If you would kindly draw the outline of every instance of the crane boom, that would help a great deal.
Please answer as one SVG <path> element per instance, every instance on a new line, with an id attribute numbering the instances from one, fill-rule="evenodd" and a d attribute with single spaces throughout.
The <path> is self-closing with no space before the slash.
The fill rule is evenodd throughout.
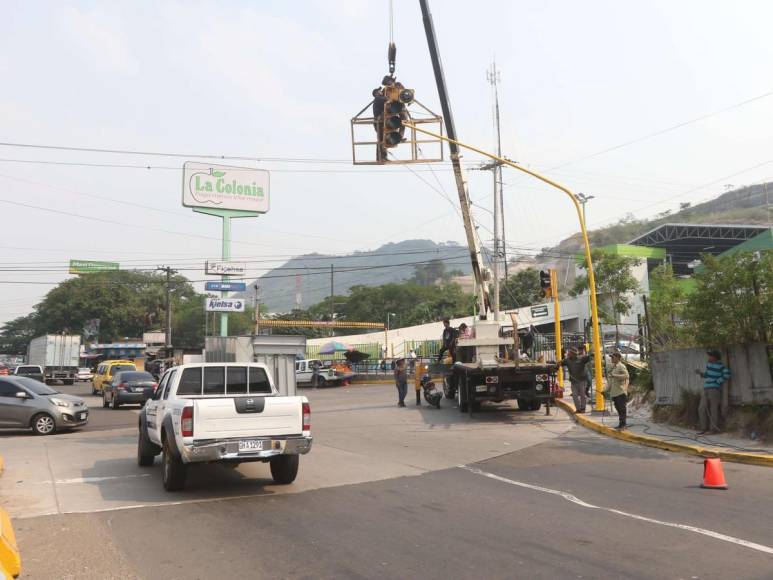
<path id="1" fill-rule="evenodd" d="M 486 318 L 491 306 L 488 284 L 488 272 L 483 265 L 480 245 L 471 214 L 471 205 L 460 160 L 459 149 L 456 143 L 450 142 L 449 147 L 451 160 L 458 193 L 475 283 L 479 310 L 479 315 L 482 320 Z M 423 18 L 423 22 L 440 101 L 447 134 L 450 139 L 456 141 L 457 137 L 450 105 L 431 14 L 429 10 L 428 0 L 419 0 Z"/>

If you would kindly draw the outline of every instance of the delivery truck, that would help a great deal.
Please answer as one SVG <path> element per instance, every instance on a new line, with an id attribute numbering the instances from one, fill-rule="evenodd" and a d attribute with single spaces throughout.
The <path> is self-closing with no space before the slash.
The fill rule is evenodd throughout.
<path id="1" fill-rule="evenodd" d="M 72 385 L 77 380 L 80 355 L 81 340 L 79 335 L 49 334 L 32 339 L 28 347 L 27 364 L 32 365 L 38 365 L 42 367 L 45 380 L 47 384 L 59 381 L 66 385 Z"/>

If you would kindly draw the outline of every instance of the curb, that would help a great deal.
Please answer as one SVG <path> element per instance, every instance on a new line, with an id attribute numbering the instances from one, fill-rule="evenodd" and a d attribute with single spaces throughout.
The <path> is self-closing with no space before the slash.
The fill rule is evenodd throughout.
<path id="1" fill-rule="evenodd" d="M 773 455 L 766 455 L 754 453 L 727 451 L 715 448 L 708 448 L 697 445 L 693 445 L 664 441 L 655 437 L 618 430 L 596 422 L 582 415 L 575 414 L 575 408 L 570 404 L 560 399 L 556 399 L 555 404 L 569 414 L 579 424 L 587 428 L 616 439 L 669 451 L 709 458 L 717 457 L 725 461 L 755 465 L 769 467 L 773 467 Z"/>

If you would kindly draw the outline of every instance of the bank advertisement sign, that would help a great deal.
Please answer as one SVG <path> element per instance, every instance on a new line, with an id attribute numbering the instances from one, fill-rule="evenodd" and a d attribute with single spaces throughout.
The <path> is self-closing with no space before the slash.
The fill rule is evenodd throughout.
<path id="1" fill-rule="evenodd" d="M 188 161 L 183 164 L 183 206 L 190 207 L 236 210 L 265 213 L 269 210 L 269 172 L 265 170 L 218 165 L 209 163 Z"/>
<path id="2" fill-rule="evenodd" d="M 246 264 L 238 262 L 218 261 L 207 261 L 205 264 L 205 274 L 210 275 L 233 276 L 244 276 L 246 273 Z"/>
<path id="3" fill-rule="evenodd" d="M 208 312 L 245 312 L 245 305 L 244 301 L 240 299 L 216 298 L 209 297 L 205 299 L 205 310 Z"/>
<path id="4" fill-rule="evenodd" d="M 71 259 L 69 262 L 69 274 L 84 274 L 107 271 L 115 271 L 119 270 L 119 263 L 113 262 L 78 260 Z"/>

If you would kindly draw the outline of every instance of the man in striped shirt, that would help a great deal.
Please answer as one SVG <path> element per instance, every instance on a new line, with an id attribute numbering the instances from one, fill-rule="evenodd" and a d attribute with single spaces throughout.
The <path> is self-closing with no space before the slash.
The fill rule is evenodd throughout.
<path id="1" fill-rule="evenodd" d="M 720 360 L 721 356 L 718 350 L 707 350 L 708 360 L 705 371 L 695 370 L 698 374 L 704 378 L 704 387 L 699 406 L 699 418 L 701 431 L 697 434 L 701 435 L 709 432 L 714 434 L 719 432 L 719 415 L 722 385 L 730 378 L 730 371 Z"/>

